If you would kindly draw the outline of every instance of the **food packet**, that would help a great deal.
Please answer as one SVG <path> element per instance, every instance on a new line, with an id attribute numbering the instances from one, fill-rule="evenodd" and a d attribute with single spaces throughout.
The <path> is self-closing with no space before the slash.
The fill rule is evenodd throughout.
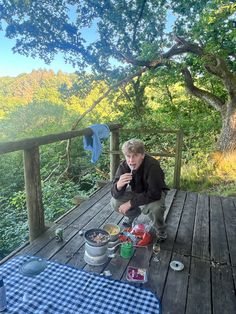
<path id="1" fill-rule="evenodd" d="M 129 281 L 134 282 L 143 283 L 147 282 L 147 270 L 143 268 L 139 268 L 130 266 L 128 266 L 127 270 L 126 279 Z"/>

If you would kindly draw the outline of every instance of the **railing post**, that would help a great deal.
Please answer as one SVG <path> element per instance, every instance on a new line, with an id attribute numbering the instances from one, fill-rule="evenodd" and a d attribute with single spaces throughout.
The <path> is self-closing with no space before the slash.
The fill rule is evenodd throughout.
<path id="1" fill-rule="evenodd" d="M 117 153 L 119 150 L 119 129 L 117 129 L 112 131 L 111 130 L 110 139 L 110 181 L 112 181 L 115 175 L 115 174 L 120 162 L 120 157 L 118 153 Z"/>
<path id="2" fill-rule="evenodd" d="M 182 151 L 183 143 L 183 131 L 180 129 L 177 133 L 176 144 L 175 161 L 174 178 L 174 184 L 173 182 L 174 188 L 178 189 L 180 188 L 180 184 L 181 166 Z"/>
<path id="3" fill-rule="evenodd" d="M 29 233 L 30 242 L 37 238 L 40 234 L 44 232 L 45 228 L 44 218 L 44 214 L 42 198 L 41 182 L 40 173 L 40 165 L 39 146 L 24 150 L 24 174 L 25 178 L 26 200 L 28 213 Z"/>

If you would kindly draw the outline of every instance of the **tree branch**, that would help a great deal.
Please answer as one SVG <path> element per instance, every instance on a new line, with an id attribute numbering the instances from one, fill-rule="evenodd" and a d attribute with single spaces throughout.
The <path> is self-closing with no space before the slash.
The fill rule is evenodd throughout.
<path id="1" fill-rule="evenodd" d="M 165 87 L 167 95 L 172 105 L 174 105 L 173 100 L 173 98 L 170 90 L 168 85 L 166 84 L 165 83 Z"/>
<path id="2" fill-rule="evenodd" d="M 159 66 L 167 64 L 165 59 L 169 59 L 174 56 L 190 52 L 195 54 L 199 56 L 203 56 L 204 52 L 202 48 L 198 45 L 193 43 L 188 42 L 182 38 L 176 36 L 175 39 L 177 42 L 166 52 L 161 54 L 156 58 L 150 61 L 144 60 L 138 60 L 134 58 L 131 54 L 131 52 L 128 56 L 123 54 L 114 47 L 113 48 L 114 52 L 118 55 L 127 63 L 137 66 L 144 66 L 150 68 L 155 68 Z"/>
<path id="3" fill-rule="evenodd" d="M 205 59 L 209 62 L 205 65 L 206 70 L 210 73 L 220 78 L 228 92 L 231 99 L 233 103 L 236 103 L 236 75 L 230 72 L 225 61 L 221 58 L 213 55 L 207 55 Z"/>
<path id="4" fill-rule="evenodd" d="M 225 103 L 218 97 L 214 95 L 207 91 L 201 89 L 195 86 L 191 74 L 187 68 L 183 68 L 185 69 L 182 69 L 182 73 L 184 76 L 186 87 L 187 91 L 191 94 L 203 100 L 207 103 L 213 107 L 218 111 L 222 113 L 223 112 Z"/>
<path id="5" fill-rule="evenodd" d="M 124 85 L 125 85 L 131 81 L 131 80 L 137 76 L 141 76 L 146 70 L 147 72 L 147 68 L 143 67 L 138 71 L 124 79 L 121 80 L 113 85 L 105 92 L 95 101 L 93 103 L 75 122 L 72 127 L 71 130 L 75 130 L 81 120 L 97 106 L 101 101 L 107 97 L 112 90 L 115 90 Z M 58 180 L 66 175 L 67 175 L 71 165 L 70 151 L 71 145 L 71 140 L 68 140 L 67 143 L 66 149 L 66 153 L 63 157 L 63 158 L 67 158 L 67 166 L 65 170 L 63 172 L 58 179 Z"/>
<path id="6" fill-rule="evenodd" d="M 143 13 L 147 0 L 143 0 L 142 5 L 141 3 L 141 8 L 138 18 L 134 24 L 134 28 L 133 39 L 133 44 L 135 44 L 136 40 L 137 28 L 140 21 L 142 19 Z"/>
<path id="7" fill-rule="evenodd" d="M 179 36 L 175 36 L 175 40 L 176 42 L 166 53 L 160 54 L 159 58 L 151 61 L 140 60 L 136 60 L 131 54 L 129 56 L 125 56 L 114 47 L 113 48 L 114 53 L 118 55 L 126 62 L 135 66 L 141 66 L 140 70 L 136 71 L 135 73 L 120 81 L 116 83 L 109 88 L 95 101 L 93 103 L 76 121 L 72 127 L 72 131 L 76 128 L 81 120 L 99 104 L 102 100 L 108 96 L 111 91 L 125 85 L 129 82 L 134 78 L 141 75 L 145 72 L 150 69 L 154 69 L 158 67 L 163 66 L 168 64 L 170 58 L 177 55 L 189 52 L 193 53 L 201 57 L 205 56 L 204 55 L 204 51 L 199 45 L 192 43 L 187 42 L 186 40 Z M 187 68 L 183 68 L 182 73 L 184 76 L 186 87 L 189 93 L 201 99 L 213 107 L 222 114 L 225 108 L 225 103 L 218 97 L 209 92 L 199 88 L 195 86 L 191 74 Z M 214 74 L 222 79 L 226 87 L 230 93 L 231 97 L 235 97 L 235 92 L 234 88 L 236 79 L 234 75 L 228 71 L 227 67 L 223 60 L 215 57 L 216 64 L 210 64 L 206 65 L 206 69 L 211 73 Z M 70 158 L 69 153 L 71 144 L 68 140 L 67 147 L 67 152 L 68 166 L 66 172 L 69 168 L 70 164 Z M 231 79 L 233 83 L 231 85 L 230 81 Z"/>

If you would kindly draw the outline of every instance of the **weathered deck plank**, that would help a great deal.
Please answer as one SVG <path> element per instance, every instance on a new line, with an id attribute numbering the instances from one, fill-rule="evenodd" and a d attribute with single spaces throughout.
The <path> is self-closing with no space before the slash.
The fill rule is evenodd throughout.
<path id="1" fill-rule="evenodd" d="M 186 255 L 190 255 L 191 253 L 193 230 L 195 215 L 196 206 L 197 198 L 197 194 L 195 193 L 188 193 L 186 197 L 178 229 L 177 236 L 174 246 L 174 251 L 178 253 L 179 254 Z"/>
<path id="2" fill-rule="evenodd" d="M 236 266 L 236 248 L 235 240 L 236 220 L 236 213 L 235 206 L 232 198 L 221 198 L 223 210 L 225 225 L 226 233 L 228 244 L 231 262 L 232 266 Z"/>
<path id="3" fill-rule="evenodd" d="M 211 250 L 211 257 L 215 262 L 220 263 L 229 263 L 229 254 L 226 236 L 226 232 L 224 222 L 221 200 L 219 197 L 213 196 L 210 199 L 210 226 L 211 234 L 210 238 L 211 240 L 210 244 Z"/>
<path id="4" fill-rule="evenodd" d="M 162 248 L 166 250 L 172 251 L 175 241 L 181 217 L 187 193 L 182 191 L 178 191 L 176 195 L 173 203 L 171 207 L 171 210 L 168 215 L 167 218 L 168 226 L 167 224 L 168 239 L 162 244 Z"/>
<path id="5" fill-rule="evenodd" d="M 125 259 L 120 256 L 118 247 L 116 256 L 101 266 L 92 266 L 85 263 L 84 258 L 85 245 L 83 236 L 79 235 L 79 231 L 103 226 L 106 222 L 122 223 L 123 217 L 110 209 L 110 186 L 108 185 L 97 192 L 89 199 L 73 209 L 55 222 L 48 230 L 32 243 L 15 252 L 15 254 L 30 254 L 53 260 L 92 272 L 101 273 L 108 269 L 111 273 L 113 279 L 126 281 L 126 272 L 129 265 L 148 269 L 148 282 L 140 285 L 153 291 L 162 301 L 163 314 L 173 313 L 182 314 L 201 314 L 236 313 L 236 298 L 235 294 L 236 280 L 236 198 L 224 198 L 202 194 L 173 190 L 169 191 L 166 202 L 167 208 L 165 215 L 167 224 L 168 239 L 160 245 L 160 252 L 157 256 L 152 254 L 152 245 L 141 248 L 136 248 L 132 259 Z M 173 271 L 169 265 L 172 260 L 181 261 L 184 265 L 184 270 L 180 272 Z M 64 228 L 64 242 L 57 242 L 55 238 L 55 230 L 59 227 Z M 8 259 L 4 259 L 0 264 Z"/>
<path id="6" fill-rule="evenodd" d="M 207 195 L 201 194 L 198 197 L 197 203 L 195 220 L 193 237 L 192 248 L 192 256 L 195 256 L 200 258 L 209 260 L 210 256 L 209 247 L 209 198 Z"/>
<path id="7" fill-rule="evenodd" d="M 167 314 L 178 313 L 184 313 L 185 311 L 186 302 L 188 289 L 188 275 L 190 263 L 190 257 L 177 254 L 173 252 L 172 259 L 180 261 L 185 265 L 185 269 L 183 271 L 179 272 L 168 269 L 168 272 L 162 299 L 163 313 Z"/>
<path id="8" fill-rule="evenodd" d="M 162 297 L 164 290 L 169 267 L 169 264 L 171 260 L 172 252 L 167 250 L 161 249 L 160 253 L 158 257 L 152 256 L 149 267 L 148 274 L 148 282 L 144 284 L 144 288 L 148 288 L 154 292 L 160 297 Z"/>
<path id="9" fill-rule="evenodd" d="M 213 308 L 213 312 L 214 314 L 229 313 L 236 313 L 236 304 L 235 287 L 233 283 L 232 272 L 232 268 L 227 265 L 216 265 L 216 267 L 212 267 L 211 269 L 212 273 L 212 288 Z"/>
<path id="10" fill-rule="evenodd" d="M 210 269 L 210 262 L 198 258 L 192 257 L 191 261 L 189 281 L 188 293 L 186 310 L 186 314 L 198 313 L 199 314 L 206 314 L 211 313 L 211 292 Z"/>

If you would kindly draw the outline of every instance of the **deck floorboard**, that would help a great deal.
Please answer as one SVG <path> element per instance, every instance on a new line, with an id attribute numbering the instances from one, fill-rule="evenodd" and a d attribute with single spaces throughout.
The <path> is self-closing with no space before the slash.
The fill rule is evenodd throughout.
<path id="1" fill-rule="evenodd" d="M 152 251 L 152 246 L 136 248 L 131 259 L 125 259 L 120 256 L 118 246 L 115 257 L 109 258 L 108 262 L 100 266 L 90 266 L 84 260 L 85 245 L 83 236 L 78 231 L 101 227 L 106 223 L 111 222 L 122 225 L 123 218 L 120 214 L 113 212 L 110 206 L 110 185 L 108 184 L 81 204 L 75 207 L 56 221 L 37 239 L 32 243 L 24 246 L 2 260 L 0 265 L 16 255 L 29 254 L 52 260 L 91 272 L 102 273 L 106 270 L 110 271 L 113 279 L 126 281 L 127 266 L 135 266 L 147 269 L 148 282 L 138 285 L 151 290 L 161 299 L 163 314 L 175 313 L 180 314 L 214 314 L 223 313 L 227 314 L 236 313 L 236 246 L 235 242 L 236 236 L 236 198 L 227 198 L 176 190 L 169 191 L 166 201 L 167 209 L 165 215 L 167 225 L 168 239 L 160 245 L 160 254 L 154 255 Z M 169 265 L 174 260 L 181 261 L 185 265 L 182 271 L 173 271 Z M 55 236 L 55 230 L 59 227 L 63 229 L 63 242 L 57 242 Z"/>

